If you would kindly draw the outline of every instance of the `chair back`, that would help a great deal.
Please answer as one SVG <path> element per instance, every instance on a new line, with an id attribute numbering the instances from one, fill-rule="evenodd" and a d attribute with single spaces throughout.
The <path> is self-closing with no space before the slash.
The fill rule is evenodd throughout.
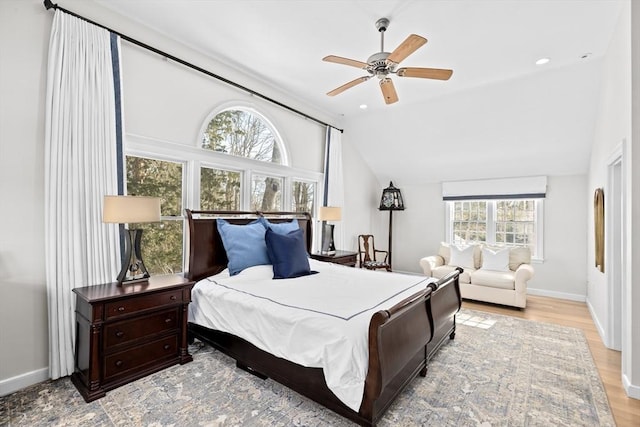
<path id="1" fill-rule="evenodd" d="M 367 234 L 367 235 L 358 235 L 358 244 L 359 248 L 358 252 L 359 264 L 361 268 L 365 268 L 373 270 L 380 269 L 384 269 L 391 272 L 391 267 L 388 261 L 388 251 L 376 249 L 374 237 L 373 235 Z"/>
<path id="2" fill-rule="evenodd" d="M 373 235 L 368 234 L 366 235 L 358 235 L 359 249 L 359 261 L 362 266 L 365 262 L 376 261 L 376 257 L 375 242 Z"/>

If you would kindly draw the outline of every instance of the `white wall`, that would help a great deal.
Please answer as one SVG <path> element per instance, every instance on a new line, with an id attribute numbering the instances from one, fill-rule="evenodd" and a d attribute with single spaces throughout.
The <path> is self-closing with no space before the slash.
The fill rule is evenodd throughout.
<path id="1" fill-rule="evenodd" d="M 41 0 L 0 0 L 0 152 L 0 199 L 2 203 L 0 228 L 0 396 L 48 378 L 48 330 L 44 257 L 44 166 L 44 114 L 48 44 L 53 12 L 45 10 Z M 280 130 L 289 150 L 291 162 L 296 168 L 322 172 L 324 151 L 324 127 L 188 69 L 122 41 L 124 101 L 126 140 L 134 135 L 187 146 L 195 143 L 200 126 L 212 109 L 221 104 L 239 100 L 252 104 L 265 113 Z M 125 19 L 89 1 L 66 0 L 64 7 L 216 73 L 326 122 L 340 127 L 339 119 L 318 111 L 258 79 L 246 76 Z M 347 205 L 344 220 L 348 227 L 369 221 L 360 207 L 377 186 L 372 173 L 346 141 L 344 150 Z"/>
<path id="2" fill-rule="evenodd" d="M 626 213 L 629 233 L 626 247 L 627 253 L 625 274 L 627 278 L 627 286 L 623 299 L 626 305 L 623 334 L 623 344 L 622 364 L 623 384 L 628 395 L 640 400 L 640 274 L 637 269 L 640 264 L 640 167 L 640 150 L 637 146 L 640 142 L 640 4 L 631 1 L 631 5 L 632 53 L 632 130 L 628 156 L 629 165 L 636 165 L 628 168 L 626 179 L 629 184 L 629 205 Z"/>
<path id="3" fill-rule="evenodd" d="M 46 379 L 48 362 L 47 314 L 44 258 L 44 183 L 43 179 L 45 74 L 51 16 L 38 1 L 2 0 L 0 4 L 0 198 L 0 295 L 0 395 L 4 394 L 8 386 L 7 379 L 14 378 L 14 384 L 21 386 Z"/>

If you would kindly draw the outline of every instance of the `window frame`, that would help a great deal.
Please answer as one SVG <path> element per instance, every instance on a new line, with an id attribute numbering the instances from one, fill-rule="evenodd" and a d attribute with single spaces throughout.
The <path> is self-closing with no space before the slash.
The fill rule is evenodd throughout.
<path id="1" fill-rule="evenodd" d="M 279 165 L 287 166 L 290 164 L 288 151 L 283 139 L 272 121 L 263 113 L 256 109 L 254 105 L 250 103 L 241 101 L 234 101 L 221 104 L 214 108 L 206 117 L 198 133 L 198 138 L 196 143 L 196 147 L 201 150 L 210 151 L 229 157 L 243 159 L 258 161 L 258 162 L 270 164 L 270 162 L 243 157 L 230 154 L 202 148 L 201 138 L 213 118 L 220 113 L 231 110 L 238 110 L 247 112 L 258 116 L 266 125 L 274 136 L 274 143 L 278 145 L 281 152 L 282 161 Z"/>
<path id="2" fill-rule="evenodd" d="M 536 252 L 531 254 L 532 260 L 540 263 L 544 261 L 544 198 L 523 198 L 522 200 L 533 200 L 535 204 L 534 214 L 535 213 L 534 225 L 535 229 Z M 475 199 L 472 201 L 487 202 L 487 212 L 486 233 L 487 241 L 483 243 L 493 246 L 506 246 L 501 244 L 496 244 L 496 203 L 502 201 L 515 199 Z M 455 202 L 462 202 L 466 200 L 445 200 L 445 241 L 451 245 L 453 241 L 453 232 L 454 206 Z M 522 245 L 508 245 L 509 247 Z"/>
<path id="3" fill-rule="evenodd" d="M 189 172 L 188 166 L 188 162 L 183 159 L 177 158 L 166 154 L 158 154 L 134 149 L 124 150 L 124 164 L 126 168 L 126 157 L 137 157 L 166 162 L 178 163 L 182 165 L 182 175 L 181 180 L 182 194 L 180 215 L 161 215 L 161 221 L 181 221 L 183 234 L 182 245 L 182 272 L 186 271 L 186 261 L 187 247 L 186 236 L 188 231 L 187 228 L 186 218 L 184 212 L 188 198 L 188 193 L 189 181 L 187 177 Z M 126 172 L 125 170 L 123 178 L 125 194 L 128 194 Z"/>

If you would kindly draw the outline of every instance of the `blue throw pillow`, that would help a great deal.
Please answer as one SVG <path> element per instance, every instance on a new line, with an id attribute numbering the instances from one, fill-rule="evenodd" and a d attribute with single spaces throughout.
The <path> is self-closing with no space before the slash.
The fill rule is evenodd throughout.
<path id="1" fill-rule="evenodd" d="M 270 229 L 279 234 L 286 234 L 292 231 L 299 230 L 299 225 L 298 221 L 294 219 L 294 220 L 286 222 L 274 223 L 263 217 L 260 217 L 260 219 L 265 228 Z"/>
<path id="2" fill-rule="evenodd" d="M 309 263 L 302 230 L 298 229 L 285 234 L 279 234 L 271 229 L 267 229 L 265 237 L 269 257 L 273 266 L 274 279 L 281 279 L 298 277 L 316 273 L 315 271 L 311 271 Z"/>
<path id="3" fill-rule="evenodd" d="M 223 244 L 228 258 L 228 266 L 230 275 L 236 275 L 244 269 L 256 265 L 268 265 L 270 262 L 265 241 L 265 234 L 266 230 L 261 221 L 257 220 L 245 225 L 238 225 L 232 224 L 223 219 L 217 219 L 217 227 L 222 239 Z"/>

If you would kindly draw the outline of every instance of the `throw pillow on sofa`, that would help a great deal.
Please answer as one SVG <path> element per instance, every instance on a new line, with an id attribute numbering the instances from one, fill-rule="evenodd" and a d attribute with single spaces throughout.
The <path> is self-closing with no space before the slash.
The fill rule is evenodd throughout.
<path id="1" fill-rule="evenodd" d="M 498 271 L 502 271 L 506 272 L 510 271 L 509 265 L 510 255 L 510 249 L 508 248 L 490 249 L 492 248 L 482 247 L 482 269 L 487 270 Z"/>
<path id="2" fill-rule="evenodd" d="M 449 265 L 459 266 L 458 267 L 474 269 L 475 268 L 474 261 L 474 246 L 459 247 L 451 244 L 450 249 L 450 258 Z"/>

